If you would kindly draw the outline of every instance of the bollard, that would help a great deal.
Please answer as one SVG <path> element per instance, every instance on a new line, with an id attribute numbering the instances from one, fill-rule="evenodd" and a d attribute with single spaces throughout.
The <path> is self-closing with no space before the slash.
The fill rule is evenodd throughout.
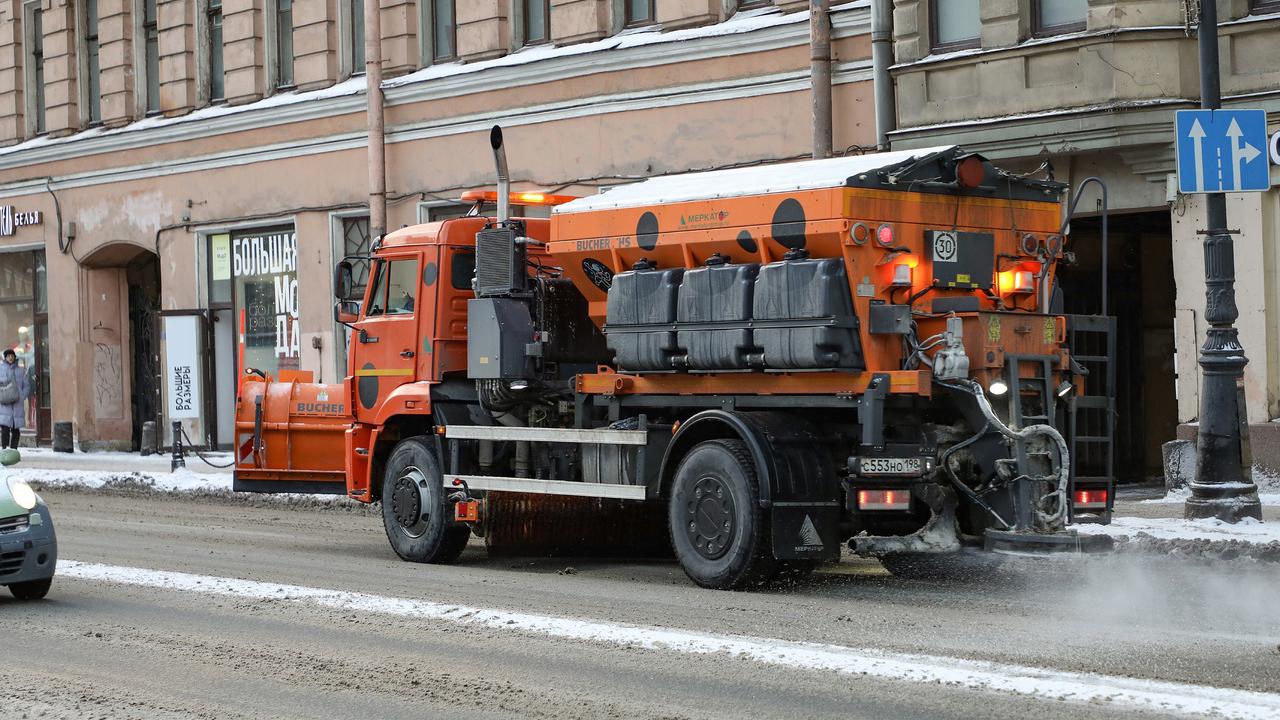
<path id="1" fill-rule="evenodd" d="M 54 423 L 54 452 L 76 452 L 76 441 L 72 428 L 72 424 L 65 420 L 58 423 Z"/>
<path id="2" fill-rule="evenodd" d="M 1165 487 L 1167 492 L 1187 488 L 1189 483 L 1194 477 L 1194 473 L 1196 462 L 1196 446 L 1193 441 L 1185 440 L 1174 440 L 1162 444 Z"/>
<path id="3" fill-rule="evenodd" d="M 52 449 L 56 452 L 70 453 L 74 452 L 73 427 L 72 422 L 66 421 L 61 421 L 53 423 L 52 434 Z"/>
<path id="4" fill-rule="evenodd" d="M 149 456 L 158 453 L 158 434 L 157 423 L 154 421 L 146 421 L 142 423 L 141 431 L 140 448 L 141 456 Z"/>
<path id="5" fill-rule="evenodd" d="M 171 471 L 175 471 L 179 468 L 185 468 L 185 461 L 183 456 L 182 435 L 182 430 L 181 421 L 176 420 L 172 422 L 172 431 L 173 435 L 172 446 Z"/>

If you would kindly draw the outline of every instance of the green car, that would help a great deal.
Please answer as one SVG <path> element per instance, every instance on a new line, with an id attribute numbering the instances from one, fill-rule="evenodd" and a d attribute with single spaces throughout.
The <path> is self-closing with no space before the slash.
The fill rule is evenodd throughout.
<path id="1" fill-rule="evenodd" d="M 20 600 L 34 600 L 43 598 L 49 591 L 55 571 L 57 556 L 56 536 L 47 505 L 24 480 L 0 479 L 0 585 L 7 586 L 14 597 Z"/>

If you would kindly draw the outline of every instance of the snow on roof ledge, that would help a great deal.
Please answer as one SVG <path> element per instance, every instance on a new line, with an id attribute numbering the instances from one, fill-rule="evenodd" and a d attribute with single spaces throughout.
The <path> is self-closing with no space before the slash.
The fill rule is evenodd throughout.
<path id="1" fill-rule="evenodd" d="M 581 198 L 555 208 L 554 214 L 564 214 L 637 207 L 667 203 L 699 201 L 764 194 L 791 192 L 844 186 L 850 177 L 896 165 L 911 159 L 949 150 L 954 146 L 935 147 L 819 160 L 813 160 L 663 176 L 611 188 L 597 195 Z"/>

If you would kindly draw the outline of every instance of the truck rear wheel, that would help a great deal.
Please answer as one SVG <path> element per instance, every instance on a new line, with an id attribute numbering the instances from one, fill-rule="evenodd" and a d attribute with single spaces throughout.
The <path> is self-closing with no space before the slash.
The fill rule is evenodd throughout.
<path id="1" fill-rule="evenodd" d="M 769 544 L 767 520 L 759 505 L 758 480 L 754 464 L 744 444 L 736 440 L 709 440 L 696 445 L 682 460 L 676 470 L 670 494 L 668 521 L 674 550 L 684 571 L 697 585 L 717 589 L 734 589 L 760 585 L 771 579 L 778 568 Z"/>
<path id="2" fill-rule="evenodd" d="M 470 535 L 470 527 L 454 523 L 452 511 L 445 499 L 442 474 L 434 450 L 422 438 L 409 438 L 398 442 L 388 459 L 382 482 L 382 511 L 387 538 L 397 555 L 407 561 L 425 563 L 449 563 L 456 559 L 465 547 Z"/>

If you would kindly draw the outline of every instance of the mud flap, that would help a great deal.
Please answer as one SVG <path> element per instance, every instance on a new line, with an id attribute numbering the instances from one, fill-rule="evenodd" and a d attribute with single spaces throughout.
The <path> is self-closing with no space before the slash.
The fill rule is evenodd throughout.
<path id="1" fill-rule="evenodd" d="M 840 556 L 840 516 L 838 504 L 822 505 L 780 502 L 775 501 L 770 510 L 773 557 L 783 560 L 803 559 L 826 560 L 838 560 Z"/>

